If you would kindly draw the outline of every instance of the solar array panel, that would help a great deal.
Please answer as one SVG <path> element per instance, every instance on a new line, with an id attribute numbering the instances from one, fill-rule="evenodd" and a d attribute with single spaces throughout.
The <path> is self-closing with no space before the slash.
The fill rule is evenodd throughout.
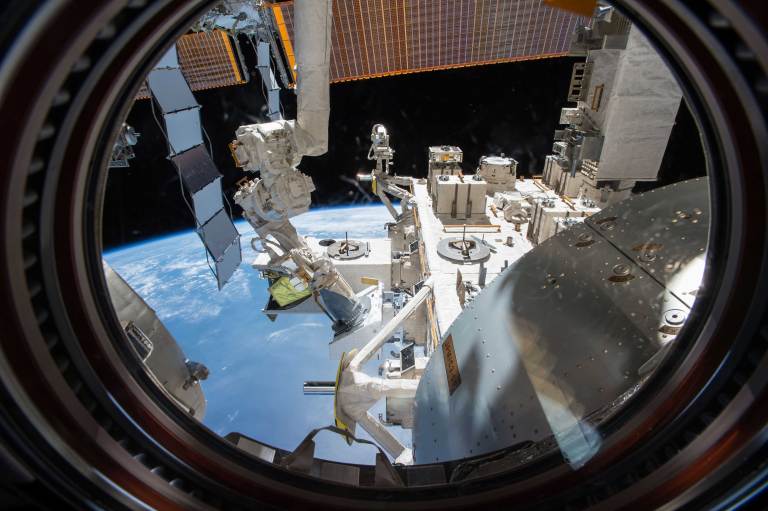
<path id="1" fill-rule="evenodd" d="M 176 44 L 179 65 L 192 91 L 231 86 L 245 83 L 236 58 L 229 35 L 225 31 L 216 30 L 209 32 L 203 32 L 187 34 L 179 38 Z M 145 83 L 137 94 L 136 99 L 146 99 L 151 97 Z"/>
<path id="2" fill-rule="evenodd" d="M 333 25 L 331 61 L 331 82 L 336 82 L 417 72 L 567 55 L 570 44 L 570 37 L 577 25 L 586 23 L 587 19 L 546 5 L 543 0 L 336 0 L 333 4 Z M 293 2 L 282 2 L 272 6 L 277 18 L 284 20 L 285 30 L 280 31 L 284 47 L 292 47 L 294 23 Z"/>
<path id="3" fill-rule="evenodd" d="M 177 169 L 181 180 L 192 200 L 190 209 L 194 216 L 198 234 L 207 250 L 206 258 L 220 289 L 225 285 L 241 262 L 241 252 L 238 232 L 225 210 L 222 197 L 221 176 L 203 143 L 200 119 L 200 109 L 180 68 L 180 53 L 177 45 L 168 50 L 148 76 L 146 82 L 153 101 L 159 106 L 165 125 L 164 134 L 168 142 L 169 157 Z"/>

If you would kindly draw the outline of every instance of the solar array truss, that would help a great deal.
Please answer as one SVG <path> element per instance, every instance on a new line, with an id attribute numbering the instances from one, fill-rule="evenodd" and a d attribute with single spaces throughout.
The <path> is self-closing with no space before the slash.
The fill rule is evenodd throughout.
<path id="1" fill-rule="evenodd" d="M 240 69 L 232 43 L 228 34 L 221 30 L 215 30 L 208 32 L 201 32 L 184 35 L 177 40 L 176 47 L 179 66 L 192 91 L 196 91 L 242 84 L 246 82 Z M 137 94 L 136 99 L 148 99 L 151 94 L 145 83 Z"/>
<path id="2" fill-rule="evenodd" d="M 570 36 L 578 25 L 587 23 L 588 19 L 545 5 L 544 0 L 335 0 L 333 4 L 333 27 L 331 61 L 331 83 L 417 72 L 568 55 Z M 293 42 L 293 2 L 282 2 L 272 6 L 285 53 L 291 61 Z"/>
<path id="3" fill-rule="evenodd" d="M 198 234 L 206 248 L 208 258 L 213 261 L 212 271 L 216 277 L 219 290 L 224 286 L 241 262 L 241 251 L 239 235 L 232 221 L 225 211 L 222 196 L 221 176 L 204 145 L 198 104 L 181 70 L 176 47 L 172 47 L 147 77 L 147 86 L 153 100 L 159 107 L 165 124 L 165 133 L 169 147 L 170 157 L 192 202 L 190 206 L 194 215 Z"/>

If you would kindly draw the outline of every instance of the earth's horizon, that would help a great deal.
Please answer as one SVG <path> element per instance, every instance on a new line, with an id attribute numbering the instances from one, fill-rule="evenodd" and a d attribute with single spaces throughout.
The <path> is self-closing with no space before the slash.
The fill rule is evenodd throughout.
<path id="1" fill-rule="evenodd" d="M 281 315 L 272 323 L 261 311 L 268 299 L 267 284 L 250 265 L 256 254 L 251 247 L 249 236 L 254 234 L 250 225 L 241 219 L 236 226 L 241 235 L 243 263 L 220 293 L 206 261 L 204 247 L 193 229 L 110 249 L 104 253 L 104 258 L 156 312 L 190 360 L 201 362 L 209 368 L 210 376 L 201 384 L 207 400 L 207 411 L 202 423 L 220 436 L 235 431 L 275 447 L 293 451 L 311 429 L 333 424 L 333 396 L 303 395 L 302 385 L 305 380 L 332 380 L 339 361 L 329 359 L 328 346 L 332 333 L 329 320 L 321 314 Z M 382 204 L 362 206 L 346 206 L 314 209 L 292 219 L 300 235 L 340 239 L 346 234 L 351 238 L 366 239 L 387 237 L 384 224 L 392 219 Z M 361 445 L 347 446 L 345 440 L 332 433 L 321 433 L 317 439 L 316 457 L 365 465 L 374 463 L 375 447 Z M 393 431 L 407 446 L 411 444 L 411 433 L 394 426 Z M 383 411 L 383 402 L 373 408 L 372 413 Z M 361 428 L 357 428 L 358 437 L 369 438 Z"/>

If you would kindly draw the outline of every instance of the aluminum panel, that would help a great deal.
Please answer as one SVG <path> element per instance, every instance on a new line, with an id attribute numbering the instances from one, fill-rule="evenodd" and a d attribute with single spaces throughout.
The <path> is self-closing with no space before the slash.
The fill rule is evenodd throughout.
<path id="1" fill-rule="evenodd" d="M 271 120 L 277 120 L 283 118 L 280 109 L 280 88 L 271 67 L 271 45 L 267 42 L 263 41 L 259 41 L 257 45 L 257 57 L 258 67 L 263 84 L 267 91 L 267 99 L 268 115 Z"/>
<path id="2" fill-rule="evenodd" d="M 226 248 L 225 252 L 221 258 L 215 262 L 215 271 L 219 290 L 223 288 L 238 267 L 242 259 L 241 249 L 239 236 L 235 238 L 230 246 Z"/>
<path id="3" fill-rule="evenodd" d="M 640 195 L 635 195 L 616 205 L 609 207 L 590 217 L 586 223 L 601 233 L 625 255 L 641 266 L 688 307 L 692 307 L 696 297 L 700 294 L 699 287 L 704 267 L 710 220 L 708 179 L 704 177 L 685 181 L 656 189 Z M 680 269 L 689 265 L 694 273 L 687 278 L 681 278 Z"/>
<path id="4" fill-rule="evenodd" d="M 187 191 L 191 194 L 198 192 L 221 176 L 207 151 L 204 146 L 199 145 L 189 150 L 170 158 L 179 171 Z"/>
<path id="5" fill-rule="evenodd" d="M 207 404 L 201 385 L 187 385 L 187 379 L 190 374 L 186 364 L 187 356 L 155 312 L 127 282 L 104 261 L 102 261 L 110 298 L 116 314 L 123 328 L 130 325 L 139 330 L 151 342 L 152 350 L 144 361 L 148 369 L 171 395 L 194 413 L 196 419 L 202 421 L 205 415 Z"/>
<path id="6" fill-rule="evenodd" d="M 463 311 L 447 331 L 445 340 L 430 359 L 418 387 L 416 398 L 415 426 L 413 432 L 414 459 L 417 464 L 440 462 L 485 454 L 525 440 L 540 440 L 551 434 L 546 418 L 535 396 L 536 392 L 526 372 L 514 342 L 509 341 L 508 325 L 499 319 L 506 316 L 509 294 L 499 283 L 504 279 L 500 275 Z M 458 369 L 446 370 L 446 360 Z M 446 345 L 454 349 L 446 351 Z"/>
<path id="7" fill-rule="evenodd" d="M 159 62 L 155 65 L 155 69 L 171 68 L 179 68 L 178 54 L 177 53 L 176 45 L 173 45 L 161 58 Z"/>
<path id="8" fill-rule="evenodd" d="M 178 68 L 164 69 L 156 69 L 150 72 L 147 79 L 147 83 L 152 95 L 164 114 L 199 107 L 180 69 Z"/>
<path id="9" fill-rule="evenodd" d="M 221 209 L 205 224 L 198 230 L 198 233 L 209 252 L 212 258 L 216 261 L 220 260 L 236 239 L 239 239 L 239 235 L 234 225 L 224 209 Z"/>
<path id="10" fill-rule="evenodd" d="M 199 145 L 203 143 L 199 111 L 196 109 L 184 110 L 164 115 L 168 140 L 170 144 L 172 154 L 178 154 Z"/>
<path id="11" fill-rule="evenodd" d="M 226 435 L 224 438 L 230 442 L 234 443 L 238 448 L 260 459 L 269 463 L 273 462 L 275 458 L 276 450 L 271 447 L 239 433 L 234 432 Z"/>
<path id="12" fill-rule="evenodd" d="M 197 225 L 202 225 L 209 221 L 217 212 L 223 208 L 221 178 L 217 177 L 214 181 L 210 183 L 201 190 L 192 195 L 192 199 Z"/>
<path id="13" fill-rule="evenodd" d="M 321 479 L 330 480 L 342 484 L 353 486 L 358 486 L 360 483 L 360 468 L 350 464 L 336 463 L 324 461 L 319 463 L 319 467 L 313 466 L 312 474 Z"/>
<path id="14" fill-rule="evenodd" d="M 416 463 L 434 462 L 486 453 L 528 440 L 536 441 L 553 434 L 563 454 L 574 466 L 580 466 L 598 449 L 601 441 L 592 421 L 634 391 L 646 363 L 676 334 L 668 335 L 666 317 L 689 308 L 640 266 L 636 260 L 619 250 L 603 233 L 617 231 L 634 232 L 642 239 L 655 234 L 657 226 L 644 220 L 605 230 L 583 223 L 551 237 L 494 280 L 459 316 L 446 333 L 446 340 L 429 362 L 418 388 L 414 436 Z M 604 210 L 619 218 L 636 219 L 655 203 L 676 212 L 685 202 L 676 186 Z M 446 370 L 445 344 L 450 337 L 459 375 Z M 697 244 L 683 244 L 679 250 L 680 257 L 692 257 L 699 253 Z M 457 382 L 451 392 L 449 381 Z"/>

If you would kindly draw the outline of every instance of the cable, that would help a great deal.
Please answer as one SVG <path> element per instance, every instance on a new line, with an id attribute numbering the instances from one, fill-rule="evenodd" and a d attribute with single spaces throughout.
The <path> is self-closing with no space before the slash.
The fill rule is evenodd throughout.
<path id="1" fill-rule="evenodd" d="M 207 132 L 201 123 L 201 127 L 202 131 L 205 136 L 208 143 L 208 149 L 209 155 L 212 161 L 214 158 L 214 154 L 213 150 L 212 143 Z"/>
<path id="2" fill-rule="evenodd" d="M 197 220 L 197 217 L 193 208 L 187 199 L 183 185 L 183 181 L 180 170 L 176 164 L 177 172 L 181 195 L 194 219 L 196 230 L 201 227 Z M 176 154 L 165 131 L 158 120 L 154 106 L 154 98 L 150 98 L 150 105 L 153 117 L 161 133 L 165 139 L 169 147 L 169 152 L 172 154 Z M 150 93 L 151 95 L 151 88 Z"/>
<path id="3" fill-rule="evenodd" d="M 198 222 L 193 208 L 188 201 L 183 186 L 183 182 L 180 170 L 176 164 L 177 172 L 181 195 L 194 219 L 196 228 L 197 230 L 201 227 Z M 156 113 L 154 106 L 154 96 L 150 100 L 150 105 L 153 117 L 160 131 L 168 144 L 170 154 L 176 154 L 167 134 L 158 119 Z M 152 96 L 151 89 L 149 89 L 151 94 Z"/>
<path id="4" fill-rule="evenodd" d="M 181 195 L 189 211 L 192 215 L 195 225 L 195 230 L 199 233 L 202 226 L 198 223 L 197 216 L 193 208 L 187 199 L 183 185 L 183 180 L 181 174 L 180 168 L 174 164 L 177 170 L 177 174 Z M 176 154 L 165 130 L 159 121 L 154 106 L 154 97 L 151 97 L 149 101 L 152 114 L 154 120 L 167 143 L 169 148 L 169 153 Z M 215 271 L 211 265 L 208 250 L 205 246 L 203 248 L 206 259 L 206 263 L 214 277 L 218 281 L 218 277 Z M 150 95 L 152 95 L 150 88 Z"/>
<path id="5" fill-rule="evenodd" d="M 211 265 L 209 255 L 207 248 L 204 249 L 206 259 L 207 267 L 208 265 L 209 269 L 218 283 L 218 277 L 214 269 Z"/>
<path id="6" fill-rule="evenodd" d="M 159 121 L 154 106 L 154 96 L 151 89 L 147 84 L 147 88 L 150 93 L 150 106 L 153 117 L 156 123 L 168 146 L 169 153 L 175 154 L 175 151 L 169 139 L 165 130 Z"/>
<path id="7" fill-rule="evenodd" d="M 227 194 L 226 194 L 222 192 L 222 195 L 227 206 L 228 211 L 230 219 L 233 217 L 232 209 L 231 204 L 229 201 Z"/>

